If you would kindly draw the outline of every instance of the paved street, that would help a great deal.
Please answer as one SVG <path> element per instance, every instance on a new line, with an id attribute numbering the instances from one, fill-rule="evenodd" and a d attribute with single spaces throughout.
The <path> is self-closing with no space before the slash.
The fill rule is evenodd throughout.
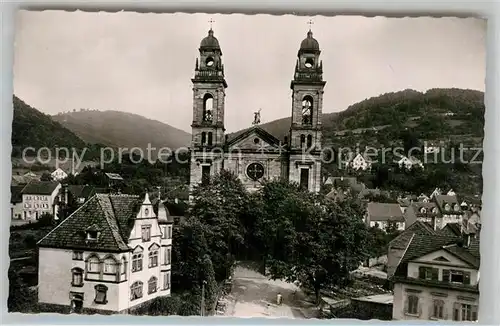
<path id="1" fill-rule="evenodd" d="M 298 287 L 292 284 L 281 281 L 275 281 L 269 280 L 262 275 L 246 267 L 238 266 L 235 270 L 233 278 L 233 286 L 231 294 L 226 298 L 229 300 L 225 316 L 242 317 L 307 318 L 313 318 L 315 311 L 314 305 L 304 300 L 304 295 Z M 283 300 L 281 305 L 276 304 L 277 293 L 282 294 Z"/>

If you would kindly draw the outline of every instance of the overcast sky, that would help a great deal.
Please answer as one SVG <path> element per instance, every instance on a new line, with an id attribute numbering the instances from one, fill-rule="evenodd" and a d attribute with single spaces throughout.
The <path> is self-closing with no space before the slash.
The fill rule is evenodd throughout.
<path id="1" fill-rule="evenodd" d="M 55 11 L 35 12 L 22 11 L 18 14 L 14 69 L 14 88 L 16 95 L 29 104 L 48 114 L 82 108 L 111 109 L 135 113 L 164 122 L 189 132 L 192 118 L 192 79 L 200 41 L 207 35 L 210 19 L 215 20 L 213 28 L 222 48 L 226 79 L 229 86 L 226 92 L 226 129 L 231 132 L 251 126 L 253 112 L 261 108 L 262 123 L 290 115 L 291 105 L 290 81 L 293 75 L 297 51 L 309 28 L 307 22 L 312 17 L 259 15 L 149 14 L 125 12 L 119 13 L 95 13 Z M 477 19 L 437 18 L 368 18 L 356 16 L 313 17 L 312 30 L 320 45 L 326 83 L 323 112 L 340 111 L 361 100 L 384 93 L 410 88 L 422 91 L 437 87 L 455 87 L 485 90 L 485 22 Z"/>

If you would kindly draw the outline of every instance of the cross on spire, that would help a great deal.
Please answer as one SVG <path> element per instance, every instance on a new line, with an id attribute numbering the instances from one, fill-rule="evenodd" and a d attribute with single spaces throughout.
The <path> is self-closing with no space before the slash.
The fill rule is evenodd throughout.
<path id="1" fill-rule="evenodd" d="M 212 29 L 212 24 L 215 22 L 211 17 L 209 21 L 208 21 L 210 25 L 210 29 Z"/>
<path id="2" fill-rule="evenodd" d="M 309 31 L 311 31 L 312 26 L 314 23 L 311 18 L 307 23 L 309 26 Z"/>

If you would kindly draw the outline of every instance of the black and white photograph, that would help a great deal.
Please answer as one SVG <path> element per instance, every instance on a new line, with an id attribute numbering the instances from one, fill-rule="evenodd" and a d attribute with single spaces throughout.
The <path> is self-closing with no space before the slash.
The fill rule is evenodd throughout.
<path id="1" fill-rule="evenodd" d="M 486 21 L 478 18 L 327 16 L 105 12 L 20 10 L 16 15 L 13 76 L 12 167 L 10 213 L 8 313 L 93 315 L 247 317 L 303 319 L 346 319 L 395 321 L 478 322 L 481 215 L 486 63 Z"/>

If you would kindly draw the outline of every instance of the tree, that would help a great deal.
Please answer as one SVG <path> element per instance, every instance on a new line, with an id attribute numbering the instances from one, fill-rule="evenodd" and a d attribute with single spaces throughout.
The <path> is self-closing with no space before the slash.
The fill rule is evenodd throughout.
<path id="1" fill-rule="evenodd" d="M 214 176 L 207 185 L 198 185 L 191 194 L 193 199 L 189 214 L 191 217 L 196 219 L 206 226 L 204 230 L 210 252 L 210 256 L 214 266 L 217 280 L 220 281 L 229 277 L 231 269 L 235 260 L 235 254 L 244 248 L 244 237 L 245 231 L 241 222 L 240 217 L 244 211 L 248 206 L 248 194 L 242 183 L 233 173 L 224 170 L 219 174 Z"/>
<path id="2" fill-rule="evenodd" d="M 282 182 L 270 182 L 263 188 L 263 197 L 265 210 L 259 224 L 262 229 L 260 237 L 264 248 L 271 279 L 283 279 L 289 282 L 300 281 L 305 285 L 313 289 L 318 303 L 321 289 L 327 286 L 344 286 L 349 279 L 349 273 L 359 267 L 360 263 L 367 257 L 367 231 L 361 217 L 361 209 L 354 198 L 348 198 L 344 201 L 339 203 L 331 201 L 320 195 L 316 195 L 300 189 L 295 185 Z"/>
<path id="3" fill-rule="evenodd" d="M 61 222 L 64 220 L 74 212 L 79 206 L 76 200 L 73 195 L 70 194 L 72 193 L 68 193 L 68 202 L 66 203 L 61 203 L 59 211 L 58 210 L 57 215 L 59 222 Z"/>
<path id="4" fill-rule="evenodd" d="M 173 230 L 173 244 L 174 242 L 172 257 L 172 290 L 178 292 L 187 291 L 200 286 L 202 279 L 210 272 L 203 272 L 202 268 L 202 264 L 209 251 L 205 234 L 205 226 L 196 219 L 190 218 Z"/>
<path id="5" fill-rule="evenodd" d="M 419 139 L 418 139 L 416 134 L 408 130 L 404 130 L 401 134 L 401 139 L 403 143 L 404 151 L 405 155 L 408 156 L 410 151 L 410 149 L 414 156 L 416 154 L 421 154 L 421 147 Z"/>

